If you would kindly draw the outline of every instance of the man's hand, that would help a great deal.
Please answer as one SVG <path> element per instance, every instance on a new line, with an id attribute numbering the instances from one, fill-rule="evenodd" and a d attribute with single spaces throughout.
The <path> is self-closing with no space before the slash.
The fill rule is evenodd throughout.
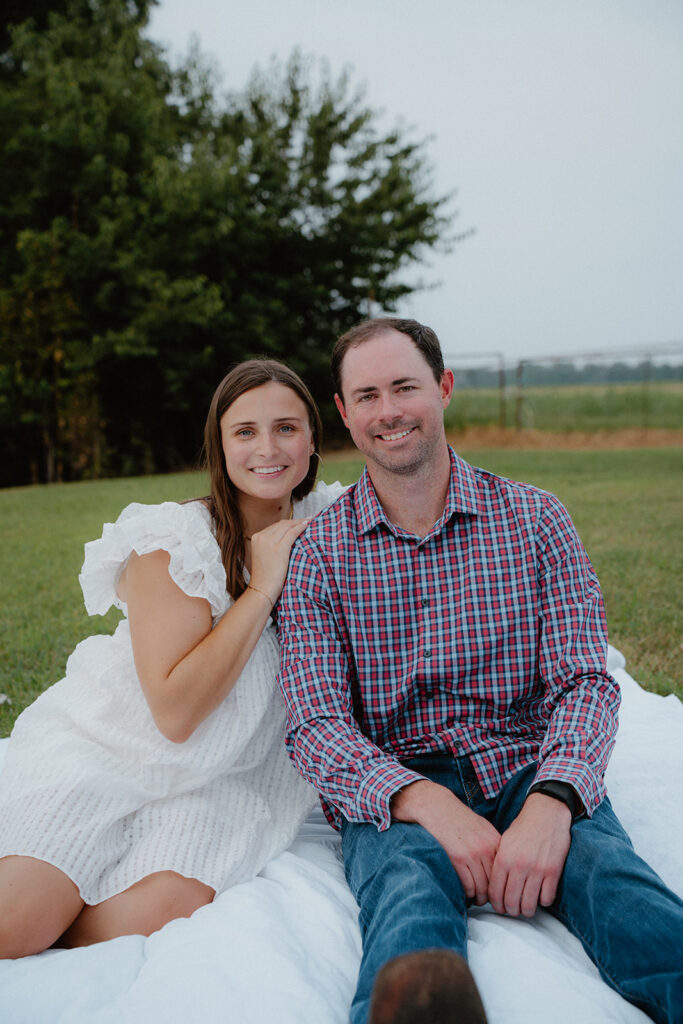
<path id="1" fill-rule="evenodd" d="M 539 905 L 548 906 L 553 902 L 570 845 L 571 812 L 564 803 L 541 793 L 535 793 L 527 798 L 518 816 L 502 836 L 490 875 L 488 898 L 496 913 L 532 917 Z"/>
<path id="2" fill-rule="evenodd" d="M 408 785 L 393 797 L 391 807 L 392 815 L 396 820 L 420 823 L 443 846 L 463 886 L 466 896 L 478 905 L 482 905 L 488 901 L 489 879 L 501 838 L 497 830 L 484 818 L 472 811 L 447 788 L 425 779 Z"/>

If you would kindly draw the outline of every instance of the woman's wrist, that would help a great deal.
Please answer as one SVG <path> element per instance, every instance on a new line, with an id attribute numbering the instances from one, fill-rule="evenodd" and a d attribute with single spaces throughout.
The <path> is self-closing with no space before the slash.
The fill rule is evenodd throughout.
<path id="1" fill-rule="evenodd" d="M 271 609 L 274 607 L 275 602 L 267 592 L 254 585 L 251 583 L 247 584 L 247 589 L 251 590 L 265 598 L 269 602 Z"/>

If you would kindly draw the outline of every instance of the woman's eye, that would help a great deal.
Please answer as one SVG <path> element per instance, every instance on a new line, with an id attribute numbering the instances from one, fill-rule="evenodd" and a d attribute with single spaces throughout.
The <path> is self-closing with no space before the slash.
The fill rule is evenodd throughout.
<path id="1" fill-rule="evenodd" d="M 237 431 L 237 436 L 241 438 L 250 437 L 254 434 L 252 431 L 246 428 Z"/>
<path id="2" fill-rule="evenodd" d="M 293 432 L 295 428 L 292 425 L 286 424 L 280 426 L 280 431 L 285 433 L 289 433 Z"/>

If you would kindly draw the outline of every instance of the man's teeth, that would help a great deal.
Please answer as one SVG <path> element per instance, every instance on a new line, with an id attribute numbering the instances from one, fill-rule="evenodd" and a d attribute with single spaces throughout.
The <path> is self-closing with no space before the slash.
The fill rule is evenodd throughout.
<path id="1" fill-rule="evenodd" d="M 408 429 L 400 432 L 389 434 L 381 434 L 380 436 L 382 440 L 389 441 L 394 441 L 402 438 L 406 436 L 410 433 L 413 428 Z"/>
<path id="2" fill-rule="evenodd" d="M 251 470 L 259 475 L 268 475 L 276 473 L 281 471 L 286 467 L 282 466 L 275 466 L 273 467 L 255 467 Z"/>

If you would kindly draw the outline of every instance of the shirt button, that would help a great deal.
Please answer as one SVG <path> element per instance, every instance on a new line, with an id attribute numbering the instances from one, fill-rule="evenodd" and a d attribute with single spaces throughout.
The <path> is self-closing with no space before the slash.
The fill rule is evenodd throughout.
<path id="1" fill-rule="evenodd" d="M 424 652 L 424 657 L 426 658 L 430 658 L 432 653 L 430 649 L 426 649 Z"/>
<path id="2" fill-rule="evenodd" d="M 420 603 L 423 607 L 428 605 L 429 604 L 429 600 L 426 598 L 422 598 Z"/>

